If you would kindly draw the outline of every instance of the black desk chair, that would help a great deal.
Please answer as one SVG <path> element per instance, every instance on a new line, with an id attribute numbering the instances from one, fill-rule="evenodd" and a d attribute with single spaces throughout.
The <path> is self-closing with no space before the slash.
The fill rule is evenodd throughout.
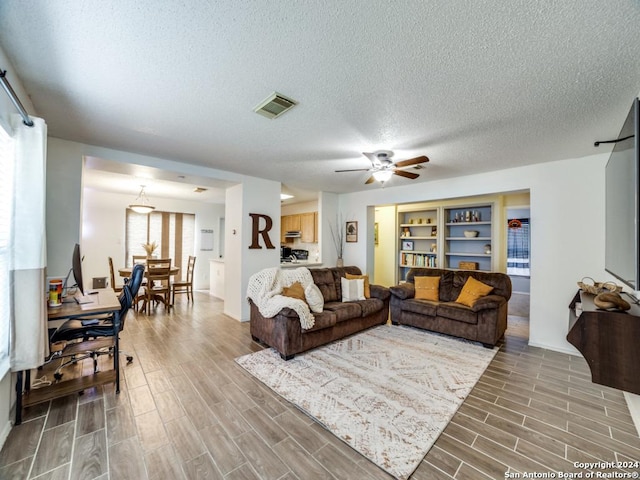
<path id="1" fill-rule="evenodd" d="M 61 351 L 60 357 L 71 356 L 71 359 L 61 364 L 56 370 L 54 377 L 59 381 L 62 377 L 61 368 L 87 358 L 92 358 L 94 363 L 94 373 L 97 373 L 97 360 L 100 355 L 109 354 L 114 355 L 114 368 L 116 372 L 116 392 L 119 392 L 119 356 L 120 352 L 119 347 L 119 333 L 124 328 L 125 318 L 141 285 L 145 269 L 145 265 L 135 265 L 129 280 L 124 286 L 119 296 L 121 307 L 119 311 L 113 314 L 94 317 L 89 316 L 68 320 L 55 330 L 50 339 L 51 343 L 64 341 L 69 344 Z M 75 341 L 88 342 L 83 348 L 74 347 L 75 343 L 68 343 Z M 99 341 L 101 339 L 114 337 L 112 346 L 109 342 Z M 127 355 L 128 364 L 133 360 L 133 356 Z M 90 338 L 96 341 L 89 342 Z"/>

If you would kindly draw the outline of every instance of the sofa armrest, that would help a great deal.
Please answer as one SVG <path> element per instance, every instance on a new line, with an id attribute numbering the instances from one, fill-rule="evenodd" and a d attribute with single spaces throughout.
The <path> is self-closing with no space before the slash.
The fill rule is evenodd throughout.
<path id="1" fill-rule="evenodd" d="M 370 284 L 370 298 L 377 298 L 384 301 L 390 298 L 390 292 L 389 288 L 380 285 Z"/>
<path id="2" fill-rule="evenodd" d="M 502 304 L 506 303 L 506 299 L 499 295 L 488 295 L 478 299 L 470 310 L 477 312 L 484 310 L 493 309 L 498 309 Z"/>
<path id="3" fill-rule="evenodd" d="M 415 296 L 415 287 L 413 283 L 407 283 L 400 284 L 389 288 L 391 294 L 396 297 L 402 300 L 412 298 Z"/>

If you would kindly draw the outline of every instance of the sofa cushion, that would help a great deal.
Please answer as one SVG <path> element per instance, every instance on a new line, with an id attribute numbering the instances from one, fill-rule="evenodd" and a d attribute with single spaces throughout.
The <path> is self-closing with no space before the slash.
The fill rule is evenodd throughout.
<path id="1" fill-rule="evenodd" d="M 349 302 L 361 300 L 365 300 L 364 289 L 364 279 L 361 278 L 349 280 L 345 277 L 341 278 L 342 302 Z"/>
<path id="2" fill-rule="evenodd" d="M 371 298 L 363 300 L 357 302 L 361 307 L 362 311 L 361 316 L 365 317 L 380 311 L 384 306 L 384 302 L 377 298 Z"/>
<path id="3" fill-rule="evenodd" d="M 401 307 L 403 311 L 407 311 L 418 314 L 436 317 L 438 302 L 434 302 L 427 300 L 412 299 L 408 299 L 403 301 Z"/>
<path id="4" fill-rule="evenodd" d="M 460 293 L 455 301 L 469 307 L 472 307 L 478 299 L 487 295 L 492 291 L 494 287 L 481 282 L 473 277 L 468 277 L 468 278 Z"/>
<path id="5" fill-rule="evenodd" d="M 457 292 L 454 296 L 453 288 L 454 276 L 454 271 L 445 269 L 425 268 L 411 268 L 407 274 L 406 281 L 409 283 L 415 283 L 415 277 L 422 276 L 440 276 L 439 293 L 439 301 L 453 301 L 457 296 Z"/>
<path id="6" fill-rule="evenodd" d="M 315 284 L 311 283 L 307 287 L 304 291 L 306 301 L 309 305 L 310 309 L 313 313 L 322 313 L 324 304 L 324 299 L 320 290 Z"/>
<path id="7" fill-rule="evenodd" d="M 361 317 L 362 315 L 362 309 L 361 302 L 332 302 L 328 303 L 325 303 L 324 309 L 334 313 L 336 317 L 336 322 L 341 322 L 343 321 Z"/>
<path id="8" fill-rule="evenodd" d="M 323 312 L 315 314 L 314 315 L 315 322 L 313 327 L 309 329 L 302 329 L 302 334 L 315 331 L 335 326 L 336 322 L 336 316 L 333 312 L 327 311 L 323 311 Z"/>
<path id="9" fill-rule="evenodd" d="M 441 303 L 437 306 L 437 316 L 446 318 L 471 324 L 477 324 L 477 315 L 471 308 L 456 302 L 447 302 Z"/>
<path id="10" fill-rule="evenodd" d="M 282 295 L 288 297 L 298 299 L 306 302 L 305 293 L 301 283 L 296 281 L 291 286 L 287 287 L 283 287 Z"/>
<path id="11" fill-rule="evenodd" d="M 415 278 L 415 298 L 418 299 L 437 301 L 439 300 L 439 290 L 440 276 L 419 276 Z"/>
<path id="12" fill-rule="evenodd" d="M 504 273 L 492 272 L 470 271 L 456 271 L 453 278 L 453 285 L 452 297 L 449 298 L 449 302 L 455 300 L 469 277 L 471 277 L 487 285 L 494 287 L 492 294 L 498 295 L 503 297 L 507 300 L 510 298 L 512 289 L 510 277 Z"/>
<path id="13" fill-rule="evenodd" d="M 327 268 L 320 269 L 310 269 L 314 283 L 320 290 L 324 299 L 324 302 L 333 302 L 341 300 L 341 295 L 338 291 L 332 270 Z"/>
<path id="14" fill-rule="evenodd" d="M 365 274 L 366 275 L 357 275 L 351 274 L 347 272 L 346 274 L 345 272 L 346 278 L 346 279 L 350 280 L 355 279 L 363 279 L 364 281 L 364 294 L 365 298 L 369 298 L 371 297 L 370 288 L 369 276 Z"/>

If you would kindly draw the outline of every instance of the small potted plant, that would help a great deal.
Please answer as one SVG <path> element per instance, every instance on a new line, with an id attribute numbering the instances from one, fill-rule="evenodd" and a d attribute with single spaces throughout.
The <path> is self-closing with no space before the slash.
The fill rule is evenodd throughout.
<path id="1" fill-rule="evenodd" d="M 141 244 L 147 254 L 147 258 L 152 258 L 153 253 L 156 249 L 158 245 L 154 240 L 154 242 Z"/>

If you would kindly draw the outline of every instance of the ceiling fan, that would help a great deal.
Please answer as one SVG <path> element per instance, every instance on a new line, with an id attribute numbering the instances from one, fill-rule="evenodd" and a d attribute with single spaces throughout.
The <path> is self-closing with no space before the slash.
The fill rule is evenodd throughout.
<path id="1" fill-rule="evenodd" d="M 428 157 L 422 156 L 400 161 L 394 163 L 391 159 L 395 153 L 388 150 L 380 150 L 371 153 L 363 151 L 363 155 L 367 156 L 372 164 L 370 168 L 335 170 L 337 172 L 368 171 L 373 173 L 364 184 L 369 184 L 377 180 L 383 183 L 389 180 L 393 174 L 411 179 L 419 178 L 419 174 L 404 170 L 409 167 L 420 168 L 419 164 L 429 162 Z"/>

